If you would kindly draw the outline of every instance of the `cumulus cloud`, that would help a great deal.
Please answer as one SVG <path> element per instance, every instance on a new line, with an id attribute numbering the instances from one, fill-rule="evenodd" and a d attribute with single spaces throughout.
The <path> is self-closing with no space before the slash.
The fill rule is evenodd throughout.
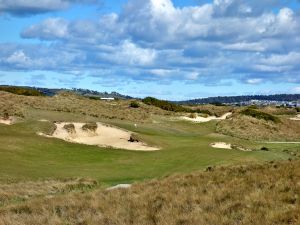
<path id="1" fill-rule="evenodd" d="M 37 1 L 33 0 L 0 0 L 0 13 L 7 13 L 18 16 L 22 16 L 31 15 L 49 12 L 54 11 L 63 10 L 67 8 L 72 4 L 77 3 L 83 4 L 90 3 L 88 4 L 100 2 L 97 0 L 80 0 L 82 1 L 76 0 L 41 0 Z"/>
<path id="2" fill-rule="evenodd" d="M 67 71 L 71 69 L 79 71 L 110 71 L 109 75 L 127 76 L 128 79 L 165 81 L 182 80 L 188 82 L 199 82 L 209 85 L 230 85 L 229 79 L 255 85 L 266 81 L 283 82 L 299 82 L 300 38 L 300 18 L 298 14 L 288 7 L 287 1 L 273 0 L 260 1 L 230 0 L 215 0 L 210 3 L 179 8 L 175 6 L 171 0 L 129 0 L 120 13 L 110 13 L 93 20 L 68 20 L 61 18 L 49 18 L 37 24 L 32 25 L 25 29 L 21 34 L 23 38 L 38 39 L 49 42 L 44 47 L 39 45 L 30 47 L 22 46 L 18 48 L 2 46 L 0 52 L 1 62 L 7 69 L 14 68 L 14 64 L 8 62 L 13 59 L 19 59 L 23 70 L 27 65 L 28 70 L 34 68 Z"/>
<path id="3" fill-rule="evenodd" d="M 31 38 L 38 37 L 43 40 L 53 40 L 57 39 L 66 38 L 68 34 L 68 22 L 61 18 L 49 18 L 39 24 L 31 26 L 21 33 L 21 36 L 25 38 Z"/>

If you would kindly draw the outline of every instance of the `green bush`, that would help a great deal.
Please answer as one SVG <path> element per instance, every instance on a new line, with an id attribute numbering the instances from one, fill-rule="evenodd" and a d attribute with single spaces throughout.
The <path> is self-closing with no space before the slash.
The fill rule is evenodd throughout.
<path id="1" fill-rule="evenodd" d="M 143 102 L 144 103 L 148 105 L 152 105 L 160 108 L 164 110 L 176 112 L 194 112 L 193 110 L 185 108 L 179 105 L 169 102 L 170 101 L 161 100 L 151 97 L 147 97 L 142 100 Z"/>
<path id="2" fill-rule="evenodd" d="M 140 106 L 138 102 L 137 101 L 133 101 L 130 103 L 130 107 L 133 108 L 139 108 Z"/>
<path id="3" fill-rule="evenodd" d="M 244 115 L 256 118 L 257 119 L 262 119 L 267 121 L 271 121 L 277 123 L 281 122 L 280 121 L 279 118 L 276 117 L 270 114 L 255 110 L 256 109 L 247 108 L 249 109 L 246 109 L 242 111 L 241 112 L 242 115 Z"/>

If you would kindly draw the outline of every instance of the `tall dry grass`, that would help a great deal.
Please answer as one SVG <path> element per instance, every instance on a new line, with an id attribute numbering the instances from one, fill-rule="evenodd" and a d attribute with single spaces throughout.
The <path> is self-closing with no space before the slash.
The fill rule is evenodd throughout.
<path id="1" fill-rule="evenodd" d="M 262 165 L 253 165 L 230 167 L 210 168 L 205 172 L 201 172 L 185 175 L 178 175 L 134 185 L 129 189 L 123 189 L 109 191 L 103 190 L 81 193 L 73 193 L 47 198 L 39 198 L 20 204 L 13 204 L 0 208 L 0 223 L 5 225 L 60 224 L 123 225 L 127 224 L 138 225 L 152 225 L 156 224 L 169 225 L 226 225 L 238 224 L 249 225 L 292 225 L 300 224 L 300 161 L 291 162 L 275 162 Z"/>

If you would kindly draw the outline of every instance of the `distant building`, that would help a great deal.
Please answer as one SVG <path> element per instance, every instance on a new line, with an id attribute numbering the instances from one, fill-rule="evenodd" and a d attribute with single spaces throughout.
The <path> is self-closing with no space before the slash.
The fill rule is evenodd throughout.
<path id="1" fill-rule="evenodd" d="M 114 101 L 116 99 L 114 98 L 100 98 L 101 100 L 110 101 Z"/>

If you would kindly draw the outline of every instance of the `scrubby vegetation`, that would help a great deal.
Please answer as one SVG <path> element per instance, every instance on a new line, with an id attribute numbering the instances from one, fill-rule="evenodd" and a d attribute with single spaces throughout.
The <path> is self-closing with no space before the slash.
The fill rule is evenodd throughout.
<path id="1" fill-rule="evenodd" d="M 276 225 L 296 225 L 300 223 L 300 202 L 299 198 L 300 190 L 299 182 L 300 178 L 300 161 L 290 162 L 272 162 L 261 165 L 244 165 L 232 167 L 222 167 L 218 168 L 208 167 L 207 172 L 200 172 L 184 175 L 178 175 L 134 185 L 128 189 L 118 189 L 109 191 L 97 188 L 93 182 L 84 182 L 78 190 L 77 182 L 71 181 L 71 186 L 75 185 L 75 191 L 63 193 L 67 188 L 60 184 L 49 184 L 42 186 L 42 190 L 34 187 L 34 182 L 29 186 L 21 183 L 20 186 L 24 187 L 20 193 L 17 184 L 7 184 L 6 187 L 0 186 L 0 196 L 15 196 L 19 201 L 6 201 L 0 209 L 0 223 L 8 225 L 20 224 L 24 225 L 41 224 L 49 225 L 60 224 L 68 224 L 72 225 L 79 224 L 100 225 L 115 224 L 150 225 L 155 224 L 178 225 L 190 224 L 221 225 L 236 224 L 251 225 L 255 224 Z M 52 194 L 52 189 L 46 187 L 58 187 L 56 192 L 65 194 Z M 37 194 L 28 198 L 32 190 L 36 190 Z"/>
<path id="2" fill-rule="evenodd" d="M 62 127 L 69 133 L 75 133 L 75 128 L 74 124 L 66 124 Z"/>
<path id="3" fill-rule="evenodd" d="M 262 119 L 267 121 L 271 121 L 275 123 L 279 123 L 280 122 L 279 118 L 276 117 L 270 114 L 259 111 L 251 108 L 247 108 L 247 109 L 241 111 L 240 113 L 243 115 L 249 116 L 253 117 L 257 119 Z"/>
<path id="4" fill-rule="evenodd" d="M 136 134 L 132 133 L 134 134 L 131 134 L 130 139 L 127 141 L 132 142 L 140 142 L 141 141 L 140 137 Z"/>
<path id="5" fill-rule="evenodd" d="M 140 105 L 137 101 L 134 101 L 130 102 L 130 107 L 133 108 L 139 108 L 140 106 Z"/>
<path id="6" fill-rule="evenodd" d="M 98 126 L 96 122 L 90 122 L 92 123 L 87 123 L 82 126 L 82 130 L 86 131 L 90 131 L 95 132 L 97 130 Z"/>
<path id="7" fill-rule="evenodd" d="M 10 92 L 11 93 L 19 95 L 32 96 L 44 96 L 44 94 L 43 94 L 37 90 L 29 88 L 21 87 L 5 86 L 0 86 L 0 91 Z"/>

